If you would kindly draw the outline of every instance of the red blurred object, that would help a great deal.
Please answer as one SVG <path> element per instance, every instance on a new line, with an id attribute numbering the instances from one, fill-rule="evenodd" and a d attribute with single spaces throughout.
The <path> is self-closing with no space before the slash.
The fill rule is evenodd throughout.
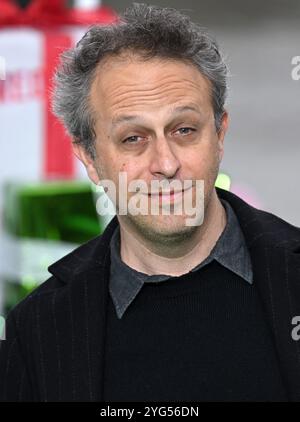
<path id="1" fill-rule="evenodd" d="M 41 103 L 43 110 L 43 139 L 42 178 L 46 180 L 53 179 L 73 179 L 75 175 L 75 164 L 71 146 L 71 141 L 67 135 L 64 128 L 51 111 L 51 100 L 50 95 L 52 88 L 52 77 L 58 62 L 59 56 L 64 50 L 73 46 L 74 42 L 71 25 L 75 27 L 87 27 L 93 24 L 110 24 L 118 20 L 118 16 L 111 8 L 103 6 L 90 10 L 67 8 L 65 0 L 34 0 L 24 9 L 18 6 L 15 2 L 8 0 L 0 0 L 0 30 L 24 28 L 33 28 L 36 32 L 36 36 L 42 38 L 43 52 L 41 69 L 36 69 L 37 73 L 42 70 L 44 82 Z M 23 73 L 21 68 L 20 75 Z M 17 84 L 17 78 L 14 83 Z"/>
<path id="2" fill-rule="evenodd" d="M 0 26 L 15 26 L 19 25 L 37 27 L 46 27 L 62 25 L 88 25 L 96 23 L 107 24 L 111 23 L 117 20 L 117 15 L 111 8 L 104 6 L 91 10 L 71 9 L 67 8 L 65 0 L 32 0 L 32 1 L 27 8 L 23 9 L 10 0 L 0 0 Z"/>
<path id="3" fill-rule="evenodd" d="M 51 110 L 51 93 L 53 81 L 52 77 L 58 62 L 59 55 L 64 50 L 72 47 L 71 38 L 67 34 L 57 31 L 46 31 L 44 41 L 44 54 L 45 58 L 44 79 L 44 86 L 47 87 L 44 98 L 44 111 L 45 115 L 44 138 L 43 176 L 46 180 L 61 179 L 72 179 L 75 175 L 75 163 L 71 145 L 71 141 L 62 124 L 54 115 Z"/>

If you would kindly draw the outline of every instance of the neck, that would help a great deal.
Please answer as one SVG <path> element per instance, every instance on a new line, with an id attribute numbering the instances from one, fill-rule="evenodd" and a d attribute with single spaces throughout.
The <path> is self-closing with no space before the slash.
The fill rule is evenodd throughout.
<path id="1" fill-rule="evenodd" d="M 161 248 L 145 239 L 140 238 L 134 231 L 127 230 L 124 224 L 120 224 L 120 234 L 121 248 L 120 252 L 122 261 L 135 270 L 151 275 L 158 274 L 165 274 L 174 276 L 178 276 L 186 273 L 196 266 L 209 256 L 210 253 L 224 229 L 226 224 L 226 212 L 217 195 L 215 189 L 205 210 L 205 217 L 202 225 L 197 227 L 191 236 L 183 237 L 182 242 L 176 242 L 176 246 L 167 247 L 163 244 Z M 173 252 L 170 257 L 170 250 Z"/>

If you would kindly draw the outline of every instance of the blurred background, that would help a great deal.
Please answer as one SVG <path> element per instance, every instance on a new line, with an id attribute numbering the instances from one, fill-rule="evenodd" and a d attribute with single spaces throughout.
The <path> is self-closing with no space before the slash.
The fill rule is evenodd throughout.
<path id="1" fill-rule="evenodd" d="M 54 0 L 48 2 L 42 0 L 20 1 L 0 0 L 0 158 L 0 314 L 5 315 L 8 310 L 50 275 L 46 270 L 49 265 L 81 244 L 102 232 L 111 218 L 101 218 L 96 212 L 95 203 L 98 193 L 89 181 L 82 165 L 72 156 L 69 139 L 50 111 L 51 78 L 60 52 L 76 43 L 92 22 L 111 23 L 131 2 L 114 0 L 100 1 L 94 0 L 66 1 Z M 177 8 L 188 14 L 217 38 L 230 69 L 229 92 L 227 107 L 230 117 L 230 127 L 225 140 L 225 154 L 217 185 L 236 193 L 250 204 L 276 214 L 296 226 L 300 226 L 299 176 L 300 172 L 300 71 L 292 73 L 300 54 L 300 2 L 296 0 L 237 1 L 200 0 L 170 1 L 155 0 L 149 4 Z"/>

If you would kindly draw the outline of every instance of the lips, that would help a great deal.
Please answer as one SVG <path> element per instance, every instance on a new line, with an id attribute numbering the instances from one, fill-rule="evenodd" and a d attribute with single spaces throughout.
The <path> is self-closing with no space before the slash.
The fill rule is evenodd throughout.
<path id="1" fill-rule="evenodd" d="M 163 192 L 155 193 L 151 193 L 147 194 L 150 196 L 154 195 L 152 196 L 158 196 L 156 195 L 163 196 L 168 196 L 176 194 L 183 192 L 183 190 L 179 191 L 175 191 L 177 192 L 170 190 L 172 191 Z"/>
<path id="2" fill-rule="evenodd" d="M 168 193 L 163 192 L 148 194 L 148 197 L 151 198 L 156 198 L 163 202 L 167 201 L 168 202 L 174 202 L 179 200 L 183 200 L 183 198 L 187 191 L 188 191 L 192 188 L 190 186 L 189 188 L 175 191 L 173 190 L 166 192 Z"/>
<path id="3" fill-rule="evenodd" d="M 189 188 L 188 189 L 184 189 L 176 191 L 173 190 L 160 192 L 158 193 L 148 193 L 148 196 L 158 196 L 156 195 L 163 196 L 169 196 L 179 194 L 184 192 L 188 190 Z"/>

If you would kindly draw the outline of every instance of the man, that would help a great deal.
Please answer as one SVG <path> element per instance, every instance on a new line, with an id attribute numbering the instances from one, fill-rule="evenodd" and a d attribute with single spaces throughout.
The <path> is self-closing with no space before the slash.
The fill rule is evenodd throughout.
<path id="1" fill-rule="evenodd" d="M 89 178 L 97 185 L 108 179 L 116 186 L 116 215 L 102 234 L 83 245 L 49 267 L 51 277 L 17 306 L 9 315 L 6 332 L 7 340 L 1 343 L 1 399 L 27 401 L 294 401 L 300 400 L 300 346 L 292 334 L 294 317 L 300 314 L 300 230 L 272 214 L 255 209 L 230 192 L 214 188 L 223 153 L 224 139 L 228 124 L 228 115 L 224 107 L 227 69 L 215 41 L 187 17 L 175 10 L 134 3 L 116 24 L 107 27 L 93 26 L 75 48 L 66 53 L 57 72 L 53 111 L 61 118 L 73 139 L 74 153 L 85 165 Z M 144 205 L 155 203 L 161 211 L 168 203 L 174 212 L 177 203 L 190 196 L 198 211 L 203 208 L 194 224 L 186 224 L 188 213 L 186 208 L 179 214 L 120 212 L 120 192 L 127 195 L 127 203 L 138 196 Z M 193 181 L 189 187 L 167 192 L 163 189 L 150 190 L 153 182 Z M 145 182 L 138 193 L 120 188 L 120 174 L 126 174 L 128 183 L 138 180 Z M 196 184 L 203 180 L 203 190 Z"/>

